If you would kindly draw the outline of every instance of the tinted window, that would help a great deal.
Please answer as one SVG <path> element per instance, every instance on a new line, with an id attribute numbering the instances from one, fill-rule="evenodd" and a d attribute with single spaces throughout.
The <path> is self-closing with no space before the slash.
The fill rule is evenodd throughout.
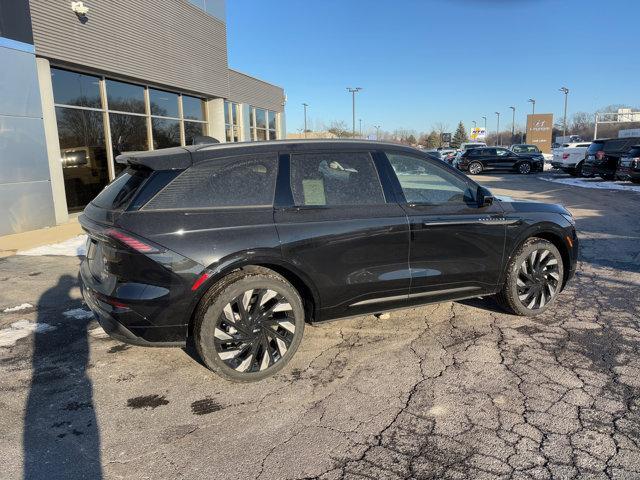
<path id="1" fill-rule="evenodd" d="M 532 145 L 518 145 L 513 147 L 512 151 L 516 153 L 539 153 L 539 149 L 536 146 Z"/>
<path id="2" fill-rule="evenodd" d="M 229 157 L 200 163 L 186 170 L 145 206 L 144 209 L 206 208 L 252 206 L 267 206 L 273 204 L 277 167 L 277 157 L 274 153 L 268 155 Z"/>
<path id="3" fill-rule="evenodd" d="M 185 119 L 204 120 L 204 103 L 201 99 L 184 95 L 182 96 L 183 106 L 183 116 Z"/>
<path id="4" fill-rule="evenodd" d="M 504 149 L 496 149 L 496 155 L 500 157 L 510 156 L 511 154 L 512 153 L 508 150 Z"/>
<path id="5" fill-rule="evenodd" d="M 128 168 L 110 184 L 106 186 L 98 196 L 92 200 L 93 204 L 101 208 L 112 210 L 124 208 L 144 181 L 150 174 L 151 170 L 135 170 Z"/>
<path id="6" fill-rule="evenodd" d="M 587 151 L 588 154 L 594 154 L 599 151 L 603 149 L 603 142 L 593 142 L 589 147 Z"/>
<path id="7" fill-rule="evenodd" d="M 640 155 L 640 147 L 634 147 L 629 151 L 628 156 L 633 157 L 639 157 Z"/>
<path id="8" fill-rule="evenodd" d="M 477 157 L 481 155 L 482 154 L 482 150 L 478 149 L 472 149 L 467 151 L 465 156 L 468 157 Z"/>
<path id="9" fill-rule="evenodd" d="M 291 155 L 291 187 L 295 205 L 299 206 L 312 205 L 372 205 L 385 203 L 383 192 L 373 161 L 368 153 L 360 152 L 351 153 L 326 153 Z"/>
<path id="10" fill-rule="evenodd" d="M 579 144 L 575 146 L 577 147 L 588 147 L 591 145 L 588 143 L 583 143 L 585 144 Z"/>
<path id="11" fill-rule="evenodd" d="M 624 138 L 619 140 L 612 140 L 604 143 L 604 152 L 617 152 L 626 150 L 630 142 Z"/>
<path id="12" fill-rule="evenodd" d="M 455 174 L 439 167 L 424 159 L 404 154 L 386 153 L 398 179 L 407 202 L 432 205 L 457 204 L 475 203 L 475 194 L 469 183 Z"/>
<path id="13" fill-rule="evenodd" d="M 174 93 L 153 89 L 149 89 L 150 106 L 151 114 L 154 115 L 178 118 L 178 95 Z"/>
<path id="14" fill-rule="evenodd" d="M 59 69 L 52 68 L 51 73 L 54 101 L 57 104 L 62 104 L 97 108 L 101 108 L 101 101 L 99 83 L 99 78 L 94 76 L 77 73 Z"/>
<path id="15" fill-rule="evenodd" d="M 109 110 L 113 110 L 136 113 L 145 113 L 144 87 L 112 80 L 106 80 L 106 85 Z"/>

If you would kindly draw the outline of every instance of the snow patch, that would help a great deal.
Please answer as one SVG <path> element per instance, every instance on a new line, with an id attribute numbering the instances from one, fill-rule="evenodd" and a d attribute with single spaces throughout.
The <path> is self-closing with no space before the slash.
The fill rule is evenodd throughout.
<path id="1" fill-rule="evenodd" d="M 635 185 L 620 181 L 616 182 L 612 181 L 603 181 L 586 178 L 567 178 L 537 177 L 542 180 L 567 185 L 593 189 L 630 191 L 633 192 L 640 193 L 640 185 Z"/>
<path id="2" fill-rule="evenodd" d="M 62 242 L 37 247 L 27 250 L 17 252 L 17 255 L 34 256 L 50 255 L 67 256 L 86 256 L 86 247 L 87 235 L 78 235 L 78 236 Z"/>
<path id="3" fill-rule="evenodd" d="M 81 308 L 77 308 L 63 312 L 63 315 L 68 318 L 74 318 L 79 320 L 82 319 L 86 319 L 93 318 L 94 315 L 92 311 Z"/>
<path id="4" fill-rule="evenodd" d="M 17 306 L 7 308 L 3 310 L 3 313 L 10 313 L 27 309 L 34 307 L 30 304 L 28 303 L 24 303 Z"/>
<path id="5" fill-rule="evenodd" d="M 25 320 L 20 320 L 20 321 L 12 323 L 9 328 L 1 329 L 0 332 L 0 347 L 10 347 L 15 345 L 17 341 L 28 336 L 32 333 L 45 333 L 56 329 L 56 327 L 43 323 L 36 323 Z"/>

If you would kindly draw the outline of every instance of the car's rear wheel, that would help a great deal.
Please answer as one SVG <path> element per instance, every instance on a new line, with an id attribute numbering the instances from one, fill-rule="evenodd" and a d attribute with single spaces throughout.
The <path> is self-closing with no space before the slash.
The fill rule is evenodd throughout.
<path id="1" fill-rule="evenodd" d="M 572 176 L 581 177 L 582 177 L 582 172 L 583 162 L 581 162 L 577 164 L 573 171 Z"/>
<path id="2" fill-rule="evenodd" d="M 540 314 L 551 305 L 562 288 L 564 269 L 562 257 L 558 249 L 550 242 L 544 239 L 533 237 L 524 242 L 510 260 L 504 285 L 496 297 L 499 304 L 509 312 L 517 315 L 528 316 Z"/>
<path id="3" fill-rule="evenodd" d="M 195 346 L 206 366 L 226 379 L 242 382 L 257 381 L 273 375 L 284 367 L 295 353 L 302 339 L 304 328 L 304 310 L 301 298 L 293 286 L 275 272 L 268 271 L 259 273 L 237 274 L 212 287 L 202 300 L 195 314 L 194 331 Z"/>
<path id="4" fill-rule="evenodd" d="M 477 175 L 481 173 L 483 171 L 483 167 L 481 163 L 479 162 L 471 162 L 468 167 L 468 169 L 469 173 L 473 175 Z"/>
<path id="5" fill-rule="evenodd" d="M 518 172 L 521 174 L 529 174 L 531 171 L 531 164 L 528 162 L 520 162 L 522 163 L 518 164 Z"/>

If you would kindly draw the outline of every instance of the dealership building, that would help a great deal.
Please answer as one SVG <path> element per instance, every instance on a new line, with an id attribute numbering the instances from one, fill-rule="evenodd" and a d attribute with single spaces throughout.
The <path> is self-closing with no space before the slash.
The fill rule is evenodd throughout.
<path id="1" fill-rule="evenodd" d="M 270 140 L 286 138 L 283 89 L 228 67 L 224 0 L 165 0 L 158 2 L 136 2 L 125 0 L 89 0 L 82 2 L 66 0 L 1 0 L 0 5 L 0 236 L 68 222 L 70 215 L 80 211 L 122 168 L 113 161 L 123 151 L 149 150 L 191 144 L 197 136 L 207 135 L 224 142 Z M 253 33 L 258 47 L 270 38 L 267 30 Z"/>

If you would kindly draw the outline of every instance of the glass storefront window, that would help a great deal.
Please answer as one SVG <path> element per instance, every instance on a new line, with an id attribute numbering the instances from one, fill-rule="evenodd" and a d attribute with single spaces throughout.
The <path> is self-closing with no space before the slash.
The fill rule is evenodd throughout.
<path id="1" fill-rule="evenodd" d="M 124 152 L 149 150 L 148 146 L 146 117 L 140 116 L 111 113 L 109 115 L 109 121 L 111 136 L 111 140 L 115 170 L 116 176 L 124 167 L 115 161 L 116 157 Z"/>
<path id="2" fill-rule="evenodd" d="M 152 118 L 152 132 L 154 147 L 154 149 L 166 148 L 179 146 L 181 145 L 180 138 L 180 122 L 177 120 L 164 119 L 156 118 Z"/>
<path id="3" fill-rule="evenodd" d="M 256 108 L 255 110 L 255 114 L 256 126 L 258 129 L 265 129 L 267 128 L 266 117 L 266 112 L 265 110 Z"/>
<path id="4" fill-rule="evenodd" d="M 55 68 L 51 68 L 51 76 L 55 103 L 76 106 L 95 108 L 101 108 L 100 83 L 100 77 L 83 74 Z"/>
<path id="5" fill-rule="evenodd" d="M 179 118 L 178 103 L 178 95 L 174 93 L 149 88 L 150 108 L 151 114 L 157 116 Z"/>
<path id="6" fill-rule="evenodd" d="M 251 138 L 258 141 L 267 140 L 275 140 L 277 137 L 276 130 L 276 113 L 268 110 L 252 107 L 250 119 L 251 131 Z"/>
<path id="7" fill-rule="evenodd" d="M 225 129 L 227 142 L 238 142 L 240 139 L 239 112 L 239 104 L 233 102 L 225 101 L 224 104 Z"/>
<path id="8" fill-rule="evenodd" d="M 192 145 L 195 137 L 200 136 L 206 135 L 206 124 L 197 122 L 184 121 L 185 139 L 185 145 Z"/>
<path id="9" fill-rule="evenodd" d="M 184 119 L 197 120 L 201 120 L 201 121 L 205 119 L 204 108 L 204 102 L 199 98 L 183 95 L 182 97 L 183 115 Z"/>
<path id="10" fill-rule="evenodd" d="M 271 111 L 268 111 L 268 128 L 271 130 L 275 130 L 276 128 L 276 113 Z"/>
<path id="11" fill-rule="evenodd" d="M 145 108 L 144 87 L 108 79 L 106 81 L 106 87 L 109 110 L 145 114 Z"/>
<path id="12" fill-rule="evenodd" d="M 56 117 L 61 153 L 61 158 L 67 203 L 69 211 L 79 211 L 95 197 L 109 181 L 102 112 L 80 109 L 56 107 Z"/>

